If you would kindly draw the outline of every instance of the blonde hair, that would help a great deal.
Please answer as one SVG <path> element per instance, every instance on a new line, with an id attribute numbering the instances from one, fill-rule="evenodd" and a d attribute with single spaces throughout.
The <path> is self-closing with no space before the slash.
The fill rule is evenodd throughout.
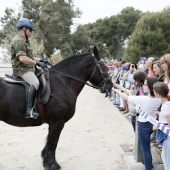
<path id="1" fill-rule="evenodd" d="M 160 62 L 162 63 L 166 63 L 167 65 L 167 70 L 165 72 L 166 77 L 165 78 L 168 82 L 169 84 L 170 78 L 170 54 L 169 53 L 164 55 L 160 58 Z"/>
<path id="2" fill-rule="evenodd" d="M 150 57 L 146 60 L 149 61 L 151 61 L 151 63 L 154 59 L 154 57 Z"/>

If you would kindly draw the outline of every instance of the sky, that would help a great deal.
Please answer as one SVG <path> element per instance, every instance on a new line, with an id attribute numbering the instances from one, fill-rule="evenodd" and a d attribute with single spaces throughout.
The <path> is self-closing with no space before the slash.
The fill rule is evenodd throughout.
<path id="1" fill-rule="evenodd" d="M 74 2 L 75 6 L 79 7 L 83 12 L 81 19 L 79 19 L 76 21 L 83 24 L 86 23 L 91 22 L 95 22 L 96 20 L 97 19 L 102 18 L 109 17 L 112 15 L 116 15 L 121 12 L 122 9 L 127 7 L 130 6 L 131 6 L 142 11 L 143 12 L 152 11 L 150 12 L 155 12 L 160 11 L 164 8 L 169 6 L 170 8 L 170 0 L 84 0 L 74 0 Z"/>
<path id="2" fill-rule="evenodd" d="M 122 9 L 127 7 L 130 6 L 131 6 L 142 11 L 143 12 L 148 12 L 146 11 L 154 12 L 161 11 L 163 8 L 170 7 L 170 0 L 73 0 L 74 2 L 75 7 L 78 7 L 83 13 L 80 19 L 75 19 L 74 22 L 76 24 L 85 24 L 90 22 L 94 22 L 98 19 L 102 18 L 109 17 L 112 15 L 116 15 L 121 12 Z M 8 7 L 16 8 L 21 4 L 21 0 L 0 0 L 1 5 L 0 6 L 0 16 L 1 18 L 4 14 L 4 10 Z"/>

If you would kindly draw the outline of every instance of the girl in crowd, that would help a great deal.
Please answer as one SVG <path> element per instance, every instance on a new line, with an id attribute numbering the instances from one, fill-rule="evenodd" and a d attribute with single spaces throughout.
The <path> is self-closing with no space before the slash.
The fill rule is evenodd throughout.
<path id="1" fill-rule="evenodd" d="M 144 82 L 147 76 L 144 72 L 140 71 L 138 71 L 134 73 L 133 78 L 135 82 L 134 85 L 135 83 L 135 96 L 144 96 L 144 93 L 143 88 Z M 138 113 L 135 114 L 137 115 L 131 115 L 131 122 L 134 130 L 135 132 L 136 126 L 136 116 L 138 116 Z"/>
<path id="2" fill-rule="evenodd" d="M 148 94 L 147 96 L 129 96 L 126 94 L 117 89 L 115 89 L 115 92 L 119 94 L 123 99 L 136 104 L 144 111 L 156 119 L 156 117 L 155 113 L 160 105 L 161 105 L 161 101 L 159 98 L 155 98 L 153 90 L 153 84 L 159 81 L 155 78 L 153 78 L 147 77 L 144 83 L 143 89 L 145 93 L 149 93 Z M 139 115 L 138 120 L 138 137 L 139 143 L 141 147 L 143 153 L 145 168 L 147 170 L 152 170 L 153 167 L 152 162 L 152 158 L 150 146 L 150 137 L 153 131 L 153 125 L 149 122 L 141 115 Z"/>
<path id="3" fill-rule="evenodd" d="M 159 120 L 160 122 L 165 124 L 166 125 L 170 128 L 170 96 L 168 96 L 169 90 L 168 86 L 165 83 L 161 82 L 157 82 L 159 83 L 155 83 L 153 86 L 155 97 L 157 97 L 161 99 L 163 103 L 161 109 L 161 110 L 162 111 L 154 113 L 158 116 L 159 116 Z M 162 146 L 162 152 L 161 156 L 163 161 L 164 167 L 165 170 L 170 170 L 170 136 L 166 135 L 165 133 L 158 129 L 157 138 L 158 144 L 161 144 Z M 152 128 L 155 130 L 156 128 L 157 127 Z"/>

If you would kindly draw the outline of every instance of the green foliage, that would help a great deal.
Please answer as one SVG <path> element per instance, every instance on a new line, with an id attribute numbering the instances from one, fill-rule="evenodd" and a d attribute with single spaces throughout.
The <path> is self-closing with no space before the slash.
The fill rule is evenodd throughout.
<path id="1" fill-rule="evenodd" d="M 105 45 L 104 46 L 100 46 L 99 52 L 100 50 L 102 52 L 102 56 L 105 57 L 115 58 L 119 59 L 124 51 L 125 42 L 129 37 L 132 33 L 135 28 L 137 22 L 140 17 L 141 11 L 137 10 L 136 10 L 132 7 L 127 7 L 120 12 L 120 14 L 111 16 L 112 17 L 97 20 L 95 23 L 91 24 L 91 23 L 84 26 L 91 32 L 91 33 L 90 37 L 94 43 L 96 45 L 100 43 Z"/>
<path id="2" fill-rule="evenodd" d="M 81 13 L 78 8 L 74 11 L 74 5 L 72 0 L 68 0 L 67 2 L 63 0 L 59 0 L 55 1 L 51 0 L 22 0 L 22 11 L 18 15 L 14 15 L 15 11 L 12 9 L 6 9 L 4 17 L 1 18 L 1 21 L 3 29 L 0 32 L 0 43 L 6 43 L 8 47 L 12 39 L 17 33 L 16 26 L 17 21 L 22 17 L 29 18 L 35 25 L 36 30 L 34 33 L 34 38 L 37 38 L 32 43 L 35 49 L 36 53 L 46 54 L 49 58 L 51 54 L 53 54 L 54 49 L 60 49 L 63 56 L 67 56 L 72 54 L 72 49 L 70 45 L 71 37 L 71 32 L 70 28 L 73 23 L 72 19 L 81 15 Z M 44 51 L 38 51 L 38 49 L 42 50 Z"/>
<path id="3" fill-rule="evenodd" d="M 36 24 L 37 30 L 36 37 L 38 41 L 39 42 L 43 40 L 44 46 L 44 51 L 47 56 L 50 56 L 53 52 L 54 49 L 60 49 L 61 53 L 64 57 L 69 55 L 72 54 L 72 50 L 69 42 L 71 37 L 70 34 L 70 27 L 73 23 L 72 22 L 73 17 L 77 17 L 81 14 L 79 10 L 74 11 L 72 4 L 73 4 L 71 0 L 67 2 L 63 0 L 58 1 L 48 0 L 44 0 L 40 1 L 36 0 L 32 0 L 28 2 L 27 0 L 23 0 L 23 2 L 24 16 L 28 18 L 33 18 L 33 20 Z"/>
<path id="4" fill-rule="evenodd" d="M 169 32 L 170 24 L 170 16 L 169 18 L 170 13 L 170 9 L 168 8 L 161 12 L 153 13 L 147 13 L 144 15 L 142 17 L 138 22 L 134 31 L 128 43 L 128 48 L 127 46 L 125 55 L 127 59 L 134 60 L 138 60 L 139 56 L 144 56 L 148 57 L 151 56 L 155 56 L 159 57 L 166 53 L 170 51 L 170 36 Z"/>
<path id="5" fill-rule="evenodd" d="M 10 45 L 10 43 L 13 37 L 16 35 L 17 31 L 16 27 L 16 23 L 21 15 L 21 13 L 18 13 L 18 15 L 15 15 L 15 11 L 13 9 L 7 8 L 6 7 L 5 14 L 4 16 L 0 18 L 1 25 L 3 28 L 4 29 L 0 30 L 0 42 L 1 46 L 6 47 L 9 51 Z"/>
<path id="6" fill-rule="evenodd" d="M 24 17 L 31 19 L 35 25 L 36 30 L 33 34 L 34 41 L 32 38 L 30 43 L 32 44 L 36 55 L 43 56 L 45 53 L 49 58 L 55 49 L 60 49 L 61 53 L 63 57 L 70 56 L 78 50 L 88 51 L 90 47 L 95 45 L 97 46 L 102 57 L 119 59 L 123 57 L 128 60 L 133 61 L 137 61 L 140 56 L 159 56 L 170 51 L 170 36 L 169 32 L 170 24 L 170 8 L 165 8 L 162 12 L 152 13 L 144 13 L 131 7 L 124 8 L 118 15 L 114 15 L 103 19 L 98 19 L 96 22 L 78 26 L 76 31 L 71 34 L 71 27 L 73 23 L 73 18 L 80 17 L 81 13 L 79 9 L 74 9 L 74 5 L 73 0 L 28 0 L 22 0 L 22 7 L 18 14 L 16 14 L 15 10 L 7 8 L 3 17 L 0 19 L 2 28 L 0 31 L 0 44 L 7 47 L 9 49 L 11 40 L 17 32 L 16 28 L 16 24 L 19 18 Z"/>
<path id="7" fill-rule="evenodd" d="M 78 25 L 77 29 L 72 36 L 72 43 L 71 45 L 74 53 L 79 50 L 82 50 L 84 52 L 88 52 L 91 45 L 92 43 L 93 45 L 92 39 L 90 39 L 90 33 L 92 33 L 88 30 L 87 29 L 87 28 L 82 25 Z"/>

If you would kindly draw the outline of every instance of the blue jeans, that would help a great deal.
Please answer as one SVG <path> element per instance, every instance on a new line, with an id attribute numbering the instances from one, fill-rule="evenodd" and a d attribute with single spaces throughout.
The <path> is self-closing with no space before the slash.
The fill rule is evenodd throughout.
<path id="1" fill-rule="evenodd" d="M 111 91 L 107 93 L 107 96 L 111 98 L 112 96 L 112 92 Z"/>
<path id="2" fill-rule="evenodd" d="M 162 152 L 161 156 L 163 161 L 164 167 L 165 170 L 170 170 L 170 136 L 168 136 L 167 139 L 166 138 L 163 142 Z"/>
<path id="3" fill-rule="evenodd" d="M 152 170 L 152 158 L 150 146 L 150 137 L 153 131 L 152 129 L 153 125 L 149 122 L 138 122 L 138 137 L 139 143 L 141 147 L 143 154 L 144 162 L 145 166 L 145 170 Z"/>
<path id="4" fill-rule="evenodd" d="M 116 104 L 120 105 L 120 96 L 117 92 L 116 95 L 116 99 L 115 100 Z"/>
<path id="5" fill-rule="evenodd" d="M 135 132 L 136 126 L 136 116 L 131 115 L 131 121 L 134 132 Z"/>

